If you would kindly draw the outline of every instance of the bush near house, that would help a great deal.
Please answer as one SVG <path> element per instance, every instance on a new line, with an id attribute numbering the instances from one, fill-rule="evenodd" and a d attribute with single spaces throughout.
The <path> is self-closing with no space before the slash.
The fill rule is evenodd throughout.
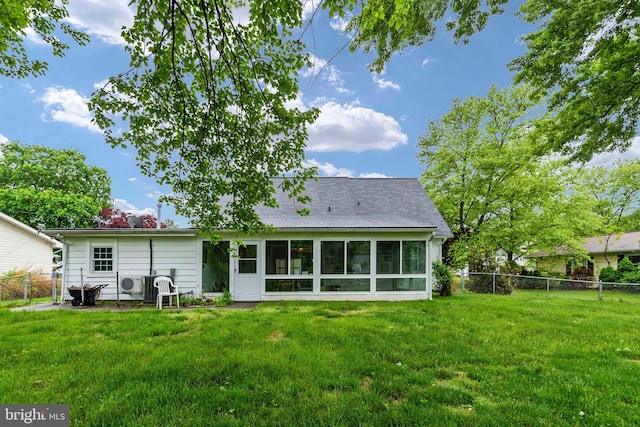
<path id="1" fill-rule="evenodd" d="M 440 261 L 434 261 L 432 265 L 433 269 L 434 286 L 435 290 L 439 290 L 441 296 L 452 296 L 452 285 L 453 279 L 452 275 L 450 271 L 446 265 Z"/>
<path id="2" fill-rule="evenodd" d="M 605 267 L 601 270 L 599 278 L 601 282 L 618 283 L 640 283 L 640 269 L 634 265 L 628 257 L 624 257 L 618 264 L 617 270 L 610 266 Z"/>
<path id="3" fill-rule="evenodd" d="M 617 270 L 610 266 L 606 266 L 608 267 L 605 267 L 600 271 L 599 280 L 603 282 L 617 282 Z"/>

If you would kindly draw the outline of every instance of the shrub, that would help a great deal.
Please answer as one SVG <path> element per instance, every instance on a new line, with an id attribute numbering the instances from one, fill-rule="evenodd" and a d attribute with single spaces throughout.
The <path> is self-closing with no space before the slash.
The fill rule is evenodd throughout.
<path id="1" fill-rule="evenodd" d="M 600 271 L 599 280 L 603 282 L 616 282 L 617 280 L 617 274 L 616 270 L 612 267 L 610 266 L 606 266 L 608 267 L 605 267 Z"/>
<path id="2" fill-rule="evenodd" d="M 494 274 L 475 274 L 471 273 L 469 279 L 469 290 L 475 293 L 493 293 L 494 283 Z M 510 295 L 513 290 L 514 278 L 501 275 L 495 275 L 495 294 Z"/>
<path id="3" fill-rule="evenodd" d="M 620 261 L 619 260 L 617 271 L 623 275 L 635 272 L 637 269 L 627 256 Z"/>
<path id="4" fill-rule="evenodd" d="M 640 276 L 638 273 L 638 268 L 632 263 L 628 257 L 626 257 L 619 261 L 617 270 L 616 275 L 616 281 L 620 283 L 640 283 Z"/>
<path id="5" fill-rule="evenodd" d="M 229 305 L 233 303 L 233 300 L 231 299 L 231 295 L 229 291 L 224 291 L 221 297 L 215 299 L 214 304 L 215 305 L 220 307 Z"/>
<path id="6" fill-rule="evenodd" d="M 436 288 L 440 291 L 440 296 L 451 296 L 451 288 L 453 279 L 451 273 L 447 267 L 440 261 L 434 261 L 432 265 L 432 273 L 435 283 Z"/>

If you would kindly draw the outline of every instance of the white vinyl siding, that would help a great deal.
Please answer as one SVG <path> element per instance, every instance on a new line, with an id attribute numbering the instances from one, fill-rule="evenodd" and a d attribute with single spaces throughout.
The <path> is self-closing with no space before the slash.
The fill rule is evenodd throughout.
<path id="1" fill-rule="evenodd" d="M 50 242 L 48 242 L 35 232 L 30 232 L 22 228 L 17 227 L 13 224 L 0 219 L 0 276 L 1 276 L 12 270 L 26 270 L 34 273 L 51 274 L 53 261 L 53 249 Z"/>
<path id="2" fill-rule="evenodd" d="M 193 237 L 179 236 L 175 237 L 167 236 L 139 237 L 125 236 L 106 239 L 75 236 L 70 236 L 65 239 L 66 249 L 66 256 L 64 282 L 65 287 L 80 285 L 81 272 L 85 285 L 109 284 L 101 292 L 100 298 L 104 300 L 115 300 L 117 296 L 117 280 L 121 280 L 126 277 L 137 278 L 153 275 L 170 275 L 171 269 L 175 269 L 175 275 L 174 280 L 181 293 L 193 292 L 193 296 L 197 294 L 196 278 L 197 256 L 196 250 L 197 240 Z M 113 246 L 113 271 L 91 272 L 92 252 L 93 248 Z M 141 299 L 142 295 L 132 296 L 127 294 L 119 293 L 120 300 Z"/>

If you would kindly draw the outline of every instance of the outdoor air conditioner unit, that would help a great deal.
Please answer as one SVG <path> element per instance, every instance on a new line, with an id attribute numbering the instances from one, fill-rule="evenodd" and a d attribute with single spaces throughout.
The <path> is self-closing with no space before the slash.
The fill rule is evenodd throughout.
<path id="1" fill-rule="evenodd" d="M 157 297 L 158 289 L 153 286 L 153 283 L 156 276 L 142 276 L 141 280 L 143 289 L 143 302 L 148 303 L 155 303 Z"/>
<path id="2" fill-rule="evenodd" d="M 142 281 L 140 277 L 123 277 L 120 281 L 120 292 L 128 294 L 142 294 Z"/>

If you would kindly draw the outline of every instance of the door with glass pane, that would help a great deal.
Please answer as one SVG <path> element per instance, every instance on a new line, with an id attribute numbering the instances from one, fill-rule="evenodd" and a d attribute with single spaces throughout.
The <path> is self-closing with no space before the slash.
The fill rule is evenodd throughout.
<path id="1" fill-rule="evenodd" d="M 237 301 L 260 301 L 261 293 L 259 246 L 258 242 L 245 241 L 243 246 L 239 246 L 237 256 L 235 259 L 234 278 L 234 291 L 233 299 Z"/>
<path id="2" fill-rule="evenodd" d="M 212 293 L 221 293 L 225 291 L 229 291 L 230 275 L 230 241 L 224 241 L 212 242 L 210 241 L 202 241 L 202 292 L 207 294 Z"/>

